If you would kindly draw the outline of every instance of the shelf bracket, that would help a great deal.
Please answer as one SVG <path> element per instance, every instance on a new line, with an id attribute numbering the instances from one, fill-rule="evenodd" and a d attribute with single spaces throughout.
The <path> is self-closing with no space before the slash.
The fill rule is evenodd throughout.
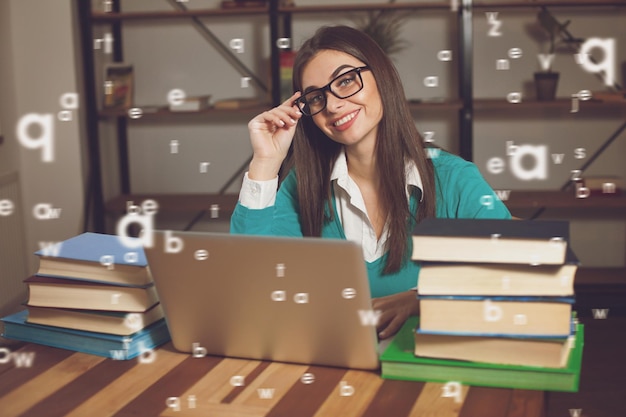
<path id="1" fill-rule="evenodd" d="M 195 16 L 191 18 L 194 24 L 194 26 L 209 43 L 232 65 L 240 72 L 251 79 L 263 92 L 267 93 L 269 90 L 267 86 L 259 77 L 236 57 L 233 52 L 216 37 L 213 33 L 199 18 Z M 171 5 L 176 8 L 183 11 L 188 11 L 187 7 L 183 4 L 174 0 L 167 0 Z"/>

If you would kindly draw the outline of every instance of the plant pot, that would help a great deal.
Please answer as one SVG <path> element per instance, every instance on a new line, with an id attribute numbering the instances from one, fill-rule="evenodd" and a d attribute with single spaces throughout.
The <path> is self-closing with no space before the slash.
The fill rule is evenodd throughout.
<path id="1" fill-rule="evenodd" d="M 556 95 L 557 86 L 559 77 L 559 73 L 555 72 L 538 72 L 534 74 L 537 100 L 540 101 L 551 101 L 555 99 Z"/>

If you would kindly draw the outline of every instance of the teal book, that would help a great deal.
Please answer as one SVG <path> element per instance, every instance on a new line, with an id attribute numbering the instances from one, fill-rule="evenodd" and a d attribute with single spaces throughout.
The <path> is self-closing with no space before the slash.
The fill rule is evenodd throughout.
<path id="1" fill-rule="evenodd" d="M 465 385 L 535 390 L 577 392 L 579 385 L 584 339 L 584 326 L 579 322 L 576 326 L 576 336 L 566 366 L 561 368 L 540 367 L 536 366 L 502 365 L 483 362 L 476 362 L 428 358 L 415 356 L 415 343 L 414 332 L 418 322 L 418 317 L 411 317 L 404 325 L 380 357 L 381 363 L 381 377 L 388 379 L 394 379 L 443 383 L 456 382 Z"/>
<path id="2" fill-rule="evenodd" d="M 27 322 L 28 314 L 27 309 L 2 318 L 5 325 L 3 337 L 16 340 L 96 355 L 121 360 L 132 359 L 146 353 L 170 340 L 170 336 L 165 319 L 161 319 L 145 328 L 140 330 L 133 334 L 125 336 L 103 333 L 77 330 L 65 328 L 35 324 Z"/>
<path id="3" fill-rule="evenodd" d="M 124 240 L 116 235 L 112 235 L 86 232 L 61 242 L 52 243 L 45 245 L 35 253 L 40 259 L 37 275 L 68 279 L 94 281 L 102 283 L 109 283 L 122 286 L 141 286 L 146 287 L 152 284 L 152 280 L 143 248 L 139 239 L 129 237 Z"/>

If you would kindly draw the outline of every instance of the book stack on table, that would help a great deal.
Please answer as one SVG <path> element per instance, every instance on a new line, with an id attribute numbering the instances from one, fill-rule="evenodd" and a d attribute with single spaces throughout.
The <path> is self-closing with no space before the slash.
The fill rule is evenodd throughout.
<path id="1" fill-rule="evenodd" d="M 420 319 L 407 324 L 381 358 L 383 365 L 383 376 L 446 382 L 442 378 L 468 384 L 544 390 L 576 391 L 578 387 L 583 339 L 583 326 L 576 321 L 572 309 L 574 298 L 574 277 L 579 263 L 569 244 L 568 222 L 562 221 L 490 220 L 467 219 L 425 219 L 413 231 L 413 260 L 422 262 L 418 283 Z"/>
<path id="2" fill-rule="evenodd" d="M 6 324 L 3 337 L 120 359 L 132 359 L 168 341 L 170 337 L 164 317 L 142 247 L 129 247 L 118 236 L 93 233 L 84 233 L 68 240 L 47 246 L 36 252 L 40 262 L 37 274 L 25 279 L 29 292 L 26 309 L 1 319 Z M 128 242 L 139 241 L 128 237 Z"/>

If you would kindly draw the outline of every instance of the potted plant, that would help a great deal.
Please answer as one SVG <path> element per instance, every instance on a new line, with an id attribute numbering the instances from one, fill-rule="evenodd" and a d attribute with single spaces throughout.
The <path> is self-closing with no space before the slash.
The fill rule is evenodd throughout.
<path id="1" fill-rule="evenodd" d="M 571 43 L 579 43 L 583 40 L 574 39 L 567 30 L 567 26 L 571 23 L 569 20 L 562 24 L 551 14 L 544 5 L 537 15 L 537 25 L 531 27 L 531 34 L 535 37 L 542 43 L 547 43 L 547 53 L 543 52 L 538 55 L 541 71 L 535 72 L 534 77 L 538 101 L 548 101 L 555 99 L 559 76 L 559 73 L 552 70 L 552 65 L 560 45 L 565 44 L 571 48 Z M 533 30 L 538 27 L 540 30 Z"/>
<path id="2" fill-rule="evenodd" d="M 380 10 L 369 11 L 364 18 L 356 21 L 356 27 L 367 34 L 389 55 L 395 54 L 403 49 L 407 46 L 407 42 L 401 39 L 401 30 L 405 22 L 413 14 L 405 10 L 385 9 Z M 395 0 L 389 0 L 389 3 L 395 3 Z"/>

